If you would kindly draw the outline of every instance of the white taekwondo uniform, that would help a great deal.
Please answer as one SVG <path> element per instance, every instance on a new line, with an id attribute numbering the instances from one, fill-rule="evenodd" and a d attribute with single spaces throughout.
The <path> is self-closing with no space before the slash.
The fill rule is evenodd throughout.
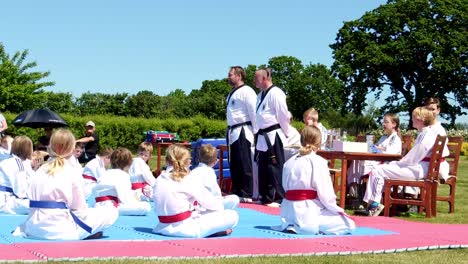
<path id="1" fill-rule="evenodd" d="M 414 180 L 422 180 L 427 174 L 429 162 L 422 160 L 430 157 L 437 135 L 430 127 L 424 127 L 417 137 L 414 145 L 408 153 L 399 161 L 393 161 L 387 164 L 378 165 L 370 172 L 365 195 L 363 200 L 366 202 L 373 201 L 380 203 L 385 179 Z M 407 193 L 409 188 L 404 188 Z"/>
<path id="2" fill-rule="evenodd" d="M 117 206 L 120 215 L 146 215 L 151 209 L 150 203 L 146 201 L 140 201 L 135 192 L 131 188 L 130 177 L 128 173 L 120 169 L 108 169 L 100 178 L 94 189 L 94 195 L 96 202 L 96 207 L 109 206 Z"/>
<path id="3" fill-rule="evenodd" d="M 253 89 L 249 86 L 245 84 L 232 90 L 227 97 L 226 119 L 228 127 L 226 133 L 229 149 L 231 178 L 233 182 L 233 192 L 239 195 L 246 196 L 258 197 L 258 180 L 257 165 L 254 161 L 255 146 L 254 145 L 254 132 L 256 125 L 256 118 L 255 107 L 257 95 Z M 250 157 L 250 163 L 247 163 Z M 237 144 L 233 146 L 234 142 Z"/>
<path id="4" fill-rule="evenodd" d="M 217 177 L 213 168 L 208 166 L 204 163 L 200 162 L 198 166 L 194 169 L 186 176 L 187 180 L 197 181 L 202 185 L 215 197 L 222 200 L 225 209 L 234 209 L 238 206 L 239 202 L 239 197 L 233 194 L 224 196 L 222 196 L 222 193 L 217 181 Z"/>
<path id="5" fill-rule="evenodd" d="M 281 205 L 281 226 L 272 228 L 280 231 L 291 229 L 299 234 L 334 234 L 338 235 L 351 233 L 355 228 L 355 224 L 353 220 L 345 214 L 343 209 L 336 205 L 336 198 L 329 173 L 328 161 L 313 152 L 303 156 L 298 154 L 287 161 L 284 166 L 282 184 L 286 193 Z M 304 190 L 313 196 L 300 198 L 294 197 L 294 192 L 300 196 L 304 195 Z"/>
<path id="6" fill-rule="evenodd" d="M 28 214 L 29 210 L 29 199 L 27 199 L 27 193 L 31 179 L 35 173 L 31 166 L 31 161 L 27 159 L 26 160 L 22 160 L 14 154 L 12 157 L 0 162 L 0 212 L 10 214 Z"/>
<path id="7" fill-rule="evenodd" d="M 143 201 L 151 201 L 152 197 L 153 189 L 152 189 L 155 182 L 155 178 L 152 173 L 150 168 L 146 162 L 140 157 L 134 158 L 131 166 L 129 170 L 130 180 L 132 185 L 132 189 L 136 193 L 136 197 Z"/>
<path id="8" fill-rule="evenodd" d="M 280 199 L 285 194 L 281 185 L 281 174 L 285 159 L 284 154 L 284 148 L 287 144 L 287 138 L 289 135 L 290 115 L 287 106 L 285 93 L 279 88 L 271 85 L 268 89 L 261 91 L 257 97 L 256 114 L 256 122 L 257 126 L 255 132 L 257 135 L 256 149 L 259 155 L 256 158 L 258 165 L 259 191 L 262 203 L 266 204 L 274 202 Z M 268 138 L 272 148 L 269 151 L 268 143 L 265 139 L 265 135 Z M 278 140 L 281 142 L 276 142 Z"/>
<path id="9" fill-rule="evenodd" d="M 83 178 L 84 182 L 84 186 L 85 196 L 87 200 L 91 195 L 93 193 L 93 189 L 96 185 L 96 184 L 100 177 L 104 174 L 106 170 L 104 162 L 98 154 L 94 159 L 90 160 L 85 166 L 82 173 Z"/>
<path id="10" fill-rule="evenodd" d="M 31 181 L 28 193 L 31 202 L 36 201 L 47 203 L 63 203 L 66 208 L 38 208 L 31 205 L 28 219 L 14 231 L 13 235 L 40 239 L 63 240 L 72 240 L 83 239 L 91 235 L 104 230 L 111 226 L 117 220 L 118 212 L 115 208 L 88 208 L 86 202 L 84 195 L 82 175 L 66 160 L 64 167 L 53 175 L 47 173 L 47 164 L 40 167 Z M 91 229 L 89 232 L 82 228 L 72 216 L 74 215 Z M 47 163 L 51 163 L 52 159 Z"/>
<path id="11" fill-rule="evenodd" d="M 347 184 L 354 183 L 359 183 L 361 176 L 368 174 L 376 165 L 382 164 L 382 162 L 370 160 L 364 160 L 360 161 L 353 161 L 349 167 L 347 173 Z M 399 137 L 397 132 L 393 132 L 390 136 L 384 134 L 375 145 L 383 148 L 382 153 L 391 154 L 401 154 L 402 148 L 402 142 L 400 137 Z"/>
<path id="12" fill-rule="evenodd" d="M 198 238 L 204 237 L 233 228 L 237 225 L 239 216 L 237 212 L 229 209 L 224 210 L 223 204 L 221 200 L 216 198 L 202 185 L 190 180 L 186 181 L 183 178 L 181 182 L 174 181 L 171 177 L 172 168 L 170 165 L 155 181 L 153 201 L 154 200 L 156 215 L 158 216 L 159 222 L 153 230 L 154 233 L 160 234 L 168 236 Z M 196 200 L 200 206 L 210 211 L 212 211 L 201 214 L 193 210 L 193 201 Z"/>

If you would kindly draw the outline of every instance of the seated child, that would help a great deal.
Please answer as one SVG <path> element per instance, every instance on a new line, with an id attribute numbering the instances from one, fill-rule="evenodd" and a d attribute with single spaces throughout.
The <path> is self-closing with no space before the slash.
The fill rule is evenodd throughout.
<path id="1" fill-rule="evenodd" d="M 39 169 L 46 161 L 46 157 L 50 157 L 49 156 L 48 152 L 37 150 L 32 152 L 32 157 L 31 161 L 32 169 L 35 171 Z"/>
<path id="2" fill-rule="evenodd" d="M 0 161 L 7 159 L 11 157 L 11 146 L 13 139 L 10 135 L 6 135 L 1 138 L 0 151 Z"/>
<path id="3" fill-rule="evenodd" d="M 374 146 L 376 152 L 391 154 L 401 154 L 402 148 L 402 143 L 401 139 L 399 135 L 399 117 L 395 114 L 391 114 L 387 113 L 384 117 L 383 126 L 384 134 Z M 349 188 L 349 195 L 354 198 L 357 198 L 358 194 L 358 185 L 360 181 L 362 175 L 366 175 L 377 165 L 383 163 L 378 161 L 366 160 L 364 161 L 353 161 L 349 167 L 347 173 L 347 181 Z"/>
<path id="4" fill-rule="evenodd" d="M 84 143 L 80 142 L 77 142 L 75 146 L 75 148 L 73 154 L 69 159 L 70 163 L 81 172 L 82 172 L 83 168 L 80 163 L 78 159 L 81 155 L 84 150 Z"/>
<path id="5" fill-rule="evenodd" d="M 98 154 L 95 158 L 88 162 L 84 168 L 82 174 L 83 179 L 84 177 L 85 189 L 84 188 L 86 200 L 88 199 L 92 193 L 95 186 L 100 177 L 104 174 L 107 168 L 110 163 L 110 157 L 113 151 L 111 147 L 107 147 L 100 150 Z"/>
<path id="6" fill-rule="evenodd" d="M 375 166 L 369 174 L 369 179 L 367 183 L 366 191 L 363 200 L 368 204 L 365 214 L 369 216 L 378 216 L 385 206 L 381 204 L 382 192 L 385 179 L 410 180 L 420 180 L 424 178 L 427 173 L 431 151 L 437 137 L 437 135 L 431 127 L 434 123 L 435 118 L 432 112 L 423 107 L 416 107 L 412 113 L 412 119 L 413 127 L 419 131 L 415 144 L 411 149 L 401 160 Z"/>
<path id="7" fill-rule="evenodd" d="M 28 214 L 29 210 L 29 201 L 27 198 L 27 191 L 32 177 L 34 177 L 34 172 L 31 165 L 31 160 L 33 149 L 33 144 L 29 137 L 25 136 L 18 136 L 12 141 L 11 150 L 12 157 L 0 162 L 0 212 L 10 214 Z"/>
<path id="8" fill-rule="evenodd" d="M 127 148 L 118 148 L 110 156 L 111 169 L 107 170 L 99 179 L 98 182 L 94 188 L 94 195 L 96 203 L 96 207 L 114 206 L 118 208 L 120 215 L 146 215 L 151 209 L 149 202 L 141 201 L 136 197 L 134 192 L 131 187 L 130 177 L 127 170 L 130 168 L 133 158 L 132 154 Z"/>
<path id="9" fill-rule="evenodd" d="M 153 198 L 157 217 L 158 216 L 159 222 L 153 230 L 154 233 L 168 236 L 196 238 L 219 235 L 227 235 L 231 233 L 233 228 L 237 225 L 239 216 L 236 211 L 224 208 L 222 201 L 214 196 L 204 186 L 193 181 L 186 181 L 185 177 L 188 176 L 191 157 L 189 151 L 182 145 L 175 144 L 168 147 L 166 151 L 166 162 L 167 168 L 155 181 Z M 193 201 L 197 201 L 200 206 L 210 211 L 202 214 L 194 210 Z"/>
<path id="10" fill-rule="evenodd" d="M 300 134 L 296 128 L 291 125 L 293 118 L 293 117 L 290 111 L 289 114 L 290 121 L 289 128 L 289 135 L 287 139 L 287 144 L 284 148 L 284 152 L 285 160 L 286 161 L 291 157 L 297 154 L 300 146 Z"/>
<path id="11" fill-rule="evenodd" d="M 69 130 L 63 129 L 59 129 L 52 134 L 50 141 L 49 150 L 50 158 L 47 163 L 40 167 L 32 179 L 28 189 L 28 195 L 30 204 L 29 215 L 25 222 L 17 228 L 13 233 L 14 236 L 20 236 L 37 239 L 66 240 L 71 240 L 84 239 L 90 237 L 96 238 L 102 235 L 102 231 L 111 226 L 117 220 L 118 214 L 116 208 L 88 208 L 84 195 L 83 188 L 83 181 L 80 173 L 69 164 L 66 160 L 71 156 L 75 146 L 75 139 L 73 135 Z"/>
<path id="12" fill-rule="evenodd" d="M 192 180 L 202 184 L 212 195 L 222 200 L 225 209 L 235 209 L 238 205 L 240 201 L 239 197 L 236 195 L 227 195 L 223 197 L 219 186 L 217 181 L 217 177 L 213 168 L 213 167 L 217 162 L 217 149 L 210 144 L 205 144 L 200 147 L 199 152 L 199 158 L 200 162 L 198 166 L 190 172 L 187 176 L 187 181 Z"/>
<path id="13" fill-rule="evenodd" d="M 327 160 L 317 155 L 316 152 L 320 147 L 321 137 L 320 130 L 313 126 L 306 126 L 301 132 L 301 147 L 298 154 L 287 161 L 284 166 L 282 183 L 285 191 L 285 197 L 282 202 L 281 207 L 281 225 L 272 228 L 276 230 L 300 234 L 332 234 L 339 235 L 351 233 L 355 228 L 355 224 L 353 220 L 345 214 L 343 209 L 336 205 L 336 198 L 328 169 Z"/>
<path id="14" fill-rule="evenodd" d="M 323 124 L 317 121 L 319 120 L 318 111 L 314 108 L 308 108 L 303 114 L 303 120 L 306 126 L 313 126 L 318 127 L 321 133 L 321 141 L 320 148 L 324 150 L 326 146 L 328 133 L 326 128 L 322 125 Z"/>
<path id="15" fill-rule="evenodd" d="M 155 179 L 151 170 L 147 163 L 150 158 L 153 151 L 153 147 L 151 143 L 147 142 L 144 142 L 139 145 L 137 152 L 138 157 L 134 158 L 131 166 L 129 170 L 130 179 L 132 184 L 132 188 L 135 192 L 137 197 L 141 200 L 146 201 L 151 201 L 153 191 L 152 186 L 154 185 Z"/>

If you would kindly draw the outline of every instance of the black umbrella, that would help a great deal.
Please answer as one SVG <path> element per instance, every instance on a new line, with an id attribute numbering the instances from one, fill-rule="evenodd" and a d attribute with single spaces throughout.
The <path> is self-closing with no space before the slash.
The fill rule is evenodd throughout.
<path id="1" fill-rule="evenodd" d="M 68 126 L 64 119 L 54 112 L 49 109 L 33 109 L 24 112 L 17 116 L 11 123 L 17 126 L 22 126 L 34 128 L 39 128 L 50 127 L 54 128 Z"/>

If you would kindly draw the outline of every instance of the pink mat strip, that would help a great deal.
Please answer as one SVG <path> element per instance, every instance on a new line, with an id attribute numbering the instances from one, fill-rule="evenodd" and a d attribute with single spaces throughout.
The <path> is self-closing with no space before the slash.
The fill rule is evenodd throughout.
<path id="1" fill-rule="evenodd" d="M 182 258 L 205 257 L 223 257 L 265 255 L 306 255 L 378 253 L 433 249 L 442 248 L 453 248 L 468 247 L 468 225 L 432 224 L 406 221 L 395 218 L 381 217 L 356 217 L 357 225 L 395 231 L 394 235 L 334 237 L 332 236 L 316 238 L 299 239 L 260 239 L 250 238 L 196 239 L 165 241 L 87 241 L 69 242 L 23 243 L 4 245 L 0 244 L 0 261 L 9 260 L 17 260 L 21 261 L 32 260 L 43 260 L 113 258 Z M 249 204 L 242 204 L 242 208 L 249 208 L 269 214 L 279 214 L 279 209 Z"/>

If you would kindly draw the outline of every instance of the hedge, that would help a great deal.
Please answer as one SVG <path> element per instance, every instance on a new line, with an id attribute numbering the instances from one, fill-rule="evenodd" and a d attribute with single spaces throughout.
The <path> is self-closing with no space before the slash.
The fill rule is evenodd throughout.
<path id="1" fill-rule="evenodd" d="M 100 147 L 106 146 L 114 148 L 119 147 L 126 147 L 135 152 L 138 145 L 145 140 L 145 133 L 150 130 L 161 131 L 166 131 L 178 133 L 181 140 L 190 142 L 202 138 L 220 138 L 225 136 L 226 120 L 215 120 L 200 116 L 196 116 L 189 119 L 179 119 L 171 118 L 162 120 L 130 117 L 123 117 L 102 115 L 84 116 L 76 116 L 68 114 L 63 114 L 62 116 L 69 125 L 70 130 L 74 133 L 77 138 L 84 136 L 84 124 L 90 120 L 94 121 L 96 125 L 96 132 L 100 138 Z M 8 125 L 7 133 L 14 136 L 19 135 L 26 135 L 30 137 L 33 142 L 37 142 L 38 137 L 45 133 L 40 129 L 35 129 L 23 127 L 19 128 L 10 123 L 18 114 L 3 113 L 7 121 Z M 449 136 L 455 135 L 459 135 L 463 136 L 465 141 L 462 151 L 463 155 L 468 155 L 468 131 L 464 130 L 455 131 L 450 129 L 448 132 Z M 382 128 L 368 132 L 379 138 L 383 132 Z M 304 127 L 304 123 L 295 121 L 292 125 L 299 130 Z M 402 131 L 402 134 L 411 133 L 417 133 L 413 130 L 411 131 Z"/>

